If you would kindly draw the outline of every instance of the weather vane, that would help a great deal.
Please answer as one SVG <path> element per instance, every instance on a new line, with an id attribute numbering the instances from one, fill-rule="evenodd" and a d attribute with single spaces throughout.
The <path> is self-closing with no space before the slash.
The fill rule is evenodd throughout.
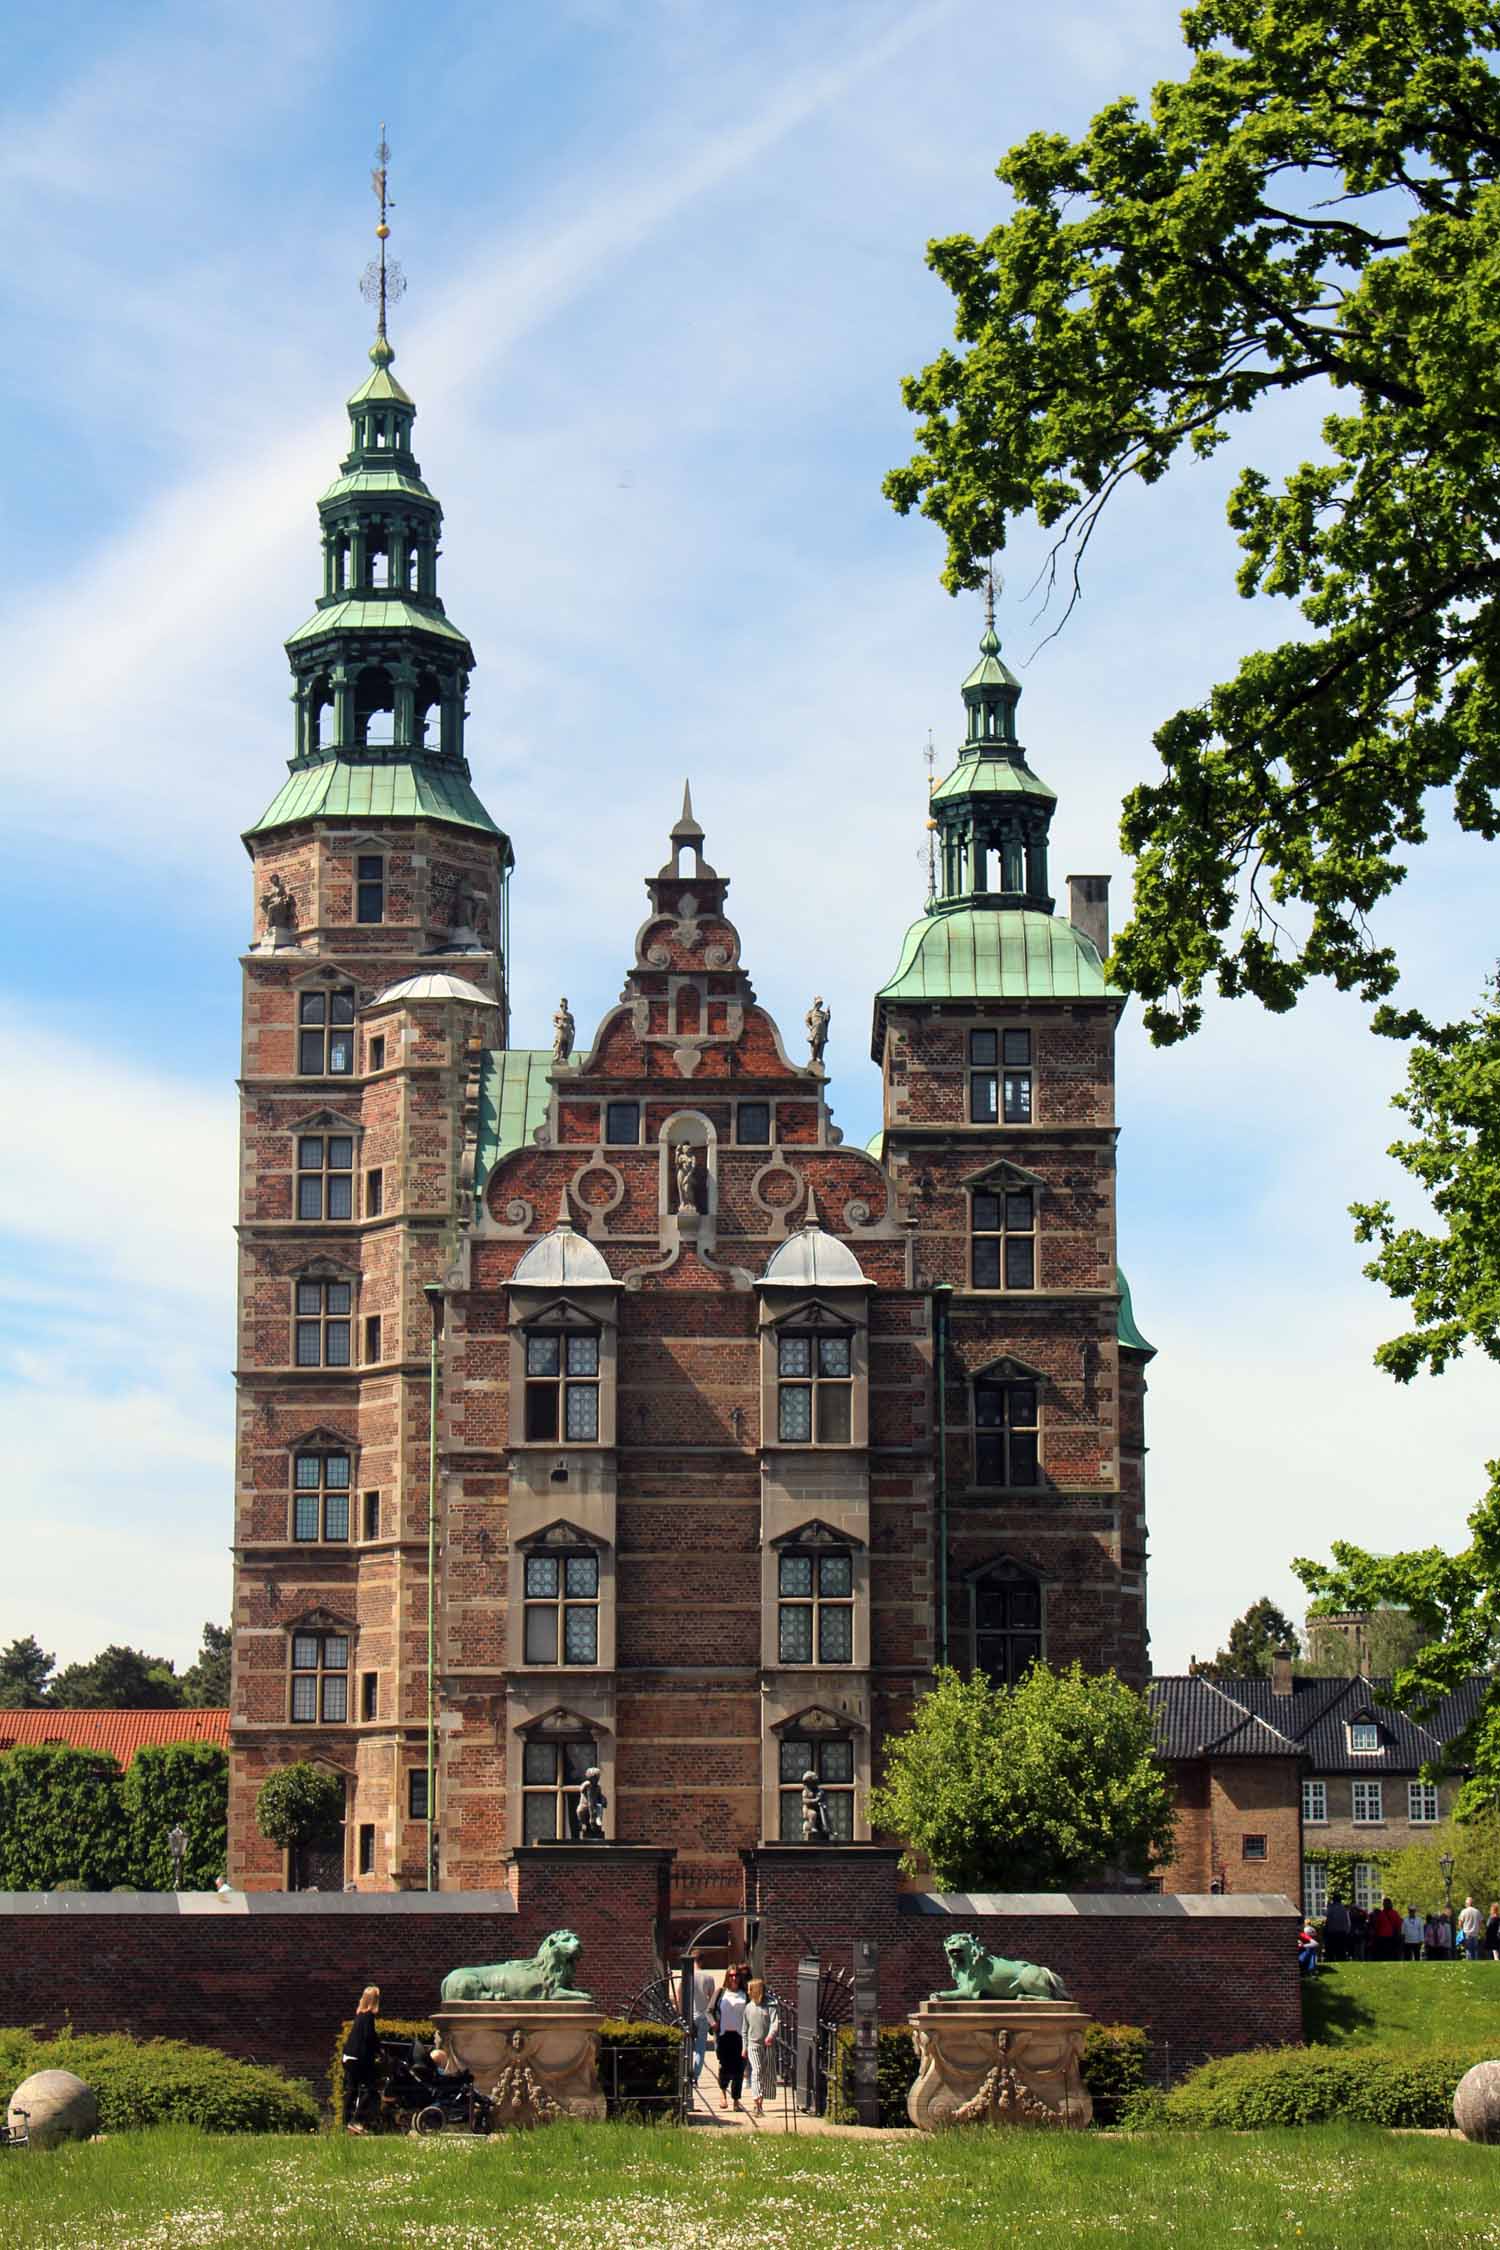
<path id="1" fill-rule="evenodd" d="M 377 305 L 377 343 L 387 343 L 387 309 L 405 293 L 406 281 L 399 263 L 393 258 L 388 260 L 386 246 L 390 231 L 387 214 L 394 202 L 388 198 L 387 178 L 390 152 L 382 122 L 371 177 L 371 187 L 379 205 L 380 216 L 376 231 L 380 244 L 379 255 L 367 265 L 361 283 L 361 291 L 366 300 Z"/>
<path id="2" fill-rule="evenodd" d="M 923 757 L 928 769 L 928 815 L 926 823 L 927 905 L 930 911 L 936 900 L 936 868 L 935 835 L 937 824 L 931 809 L 932 792 L 935 786 L 935 773 L 936 753 L 930 728 Z"/>
<path id="3" fill-rule="evenodd" d="M 995 607 L 997 592 L 1003 589 L 1003 579 L 992 556 L 986 567 L 983 580 L 986 630 L 993 632 L 995 624 Z"/>

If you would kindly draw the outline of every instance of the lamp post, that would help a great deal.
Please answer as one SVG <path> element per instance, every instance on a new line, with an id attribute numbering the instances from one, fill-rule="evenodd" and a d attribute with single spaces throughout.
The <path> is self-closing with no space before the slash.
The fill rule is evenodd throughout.
<path id="1" fill-rule="evenodd" d="M 439 1386 L 439 1357 L 444 1311 L 444 1292 L 438 1283 L 423 1285 L 431 1313 L 429 1409 L 429 1451 L 427 1551 L 426 1801 L 426 1890 L 435 1889 L 435 1576 Z"/>
<path id="2" fill-rule="evenodd" d="M 1446 1852 L 1439 1857 L 1439 1864 L 1443 1879 L 1445 1892 L 1445 1904 L 1451 1925 L 1452 1909 L 1452 1873 L 1454 1865 L 1454 1859 L 1452 1853 Z"/>
<path id="3" fill-rule="evenodd" d="M 173 1865 L 173 1892 L 180 1890 L 181 1884 L 183 1863 L 189 1839 L 186 1830 L 179 1824 L 168 1831 L 166 1841 Z"/>

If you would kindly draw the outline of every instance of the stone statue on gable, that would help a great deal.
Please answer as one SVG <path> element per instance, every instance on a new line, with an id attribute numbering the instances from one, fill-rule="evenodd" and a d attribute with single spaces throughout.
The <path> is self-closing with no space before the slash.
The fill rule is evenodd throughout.
<path id="1" fill-rule="evenodd" d="M 553 1062 L 555 1066 L 568 1062 L 573 1051 L 576 1029 L 575 1020 L 569 1008 L 567 998 L 563 995 L 553 1019 L 554 1035 Z"/>
<path id="2" fill-rule="evenodd" d="M 821 995 L 816 995 L 805 1019 L 805 1026 L 811 1052 L 811 1060 L 815 1066 L 823 1063 L 830 1022 L 830 1012 L 824 1003 Z"/>

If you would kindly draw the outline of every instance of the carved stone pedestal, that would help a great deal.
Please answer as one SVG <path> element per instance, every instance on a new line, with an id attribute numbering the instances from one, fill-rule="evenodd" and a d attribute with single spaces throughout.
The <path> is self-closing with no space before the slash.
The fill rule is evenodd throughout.
<path id="1" fill-rule="evenodd" d="M 472 2072 L 477 2087 L 494 2099 L 496 2129 L 546 2124 L 561 2116 L 603 2121 L 607 2106 L 598 2075 L 598 2035 L 604 2014 L 588 2001 L 534 2000 L 454 2002 L 432 2017 L 455 2064 Z"/>
<path id="2" fill-rule="evenodd" d="M 920 2072 L 906 2099 L 910 2122 L 923 2131 L 971 2123 L 1082 2127 L 1092 2121 L 1092 2102 L 1082 2083 L 1080 2066 L 1083 2038 L 1092 2017 L 1069 2001 L 961 2001 L 928 1999 L 911 2018 Z"/>

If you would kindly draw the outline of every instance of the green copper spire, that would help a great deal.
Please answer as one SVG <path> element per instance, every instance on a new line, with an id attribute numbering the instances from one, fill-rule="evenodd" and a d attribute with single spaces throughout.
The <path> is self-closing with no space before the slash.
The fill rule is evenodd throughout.
<path id="1" fill-rule="evenodd" d="M 250 834 L 306 816 L 309 805 L 388 800 L 499 833 L 472 790 L 465 753 L 466 695 L 475 657 L 464 633 L 448 619 L 436 584 L 442 509 L 424 480 L 412 449 L 415 402 L 391 371 L 395 354 L 386 331 L 388 307 L 405 289 L 399 268 L 387 258 L 386 146 L 383 131 L 372 181 L 381 204 L 380 254 L 367 270 L 363 287 L 378 307 L 371 371 L 347 399 L 351 441 L 338 475 L 319 499 L 323 587 L 314 612 L 285 643 L 293 674 L 294 738 L 290 780 Z M 396 767 L 402 772 L 372 781 L 321 769 Z"/>

